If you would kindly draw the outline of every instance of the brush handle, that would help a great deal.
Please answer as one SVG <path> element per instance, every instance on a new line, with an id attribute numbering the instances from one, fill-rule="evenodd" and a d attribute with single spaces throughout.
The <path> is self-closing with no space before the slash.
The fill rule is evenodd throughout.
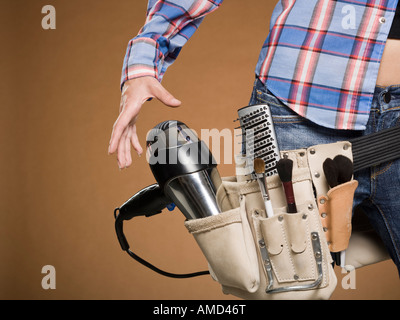
<path id="1" fill-rule="evenodd" d="M 266 209 L 267 218 L 268 217 L 270 217 L 274 216 L 274 212 L 270 198 L 267 186 L 266 174 L 264 173 L 262 176 L 264 186 L 265 190 L 265 196 L 263 196 Z"/>
<path id="2" fill-rule="evenodd" d="M 340 266 L 341 268 L 345 268 L 346 264 L 345 261 L 346 251 L 344 250 L 340 252 Z"/>
<path id="3" fill-rule="evenodd" d="M 287 181 L 289 182 L 284 182 L 282 183 L 283 185 L 286 197 L 287 205 L 287 212 L 290 213 L 297 213 L 297 211 L 294 194 L 293 188 L 292 181 Z"/>
<path id="4" fill-rule="evenodd" d="M 275 215 L 274 214 L 274 213 L 271 200 L 268 200 L 264 198 L 264 202 L 265 204 L 267 217 L 269 218 Z"/>
<path id="5" fill-rule="evenodd" d="M 270 200 L 267 188 L 264 174 L 259 175 L 257 174 L 256 176 L 258 181 L 262 196 L 265 206 L 267 217 L 271 217 L 275 214 L 273 214 L 273 209 L 271 200 Z"/>

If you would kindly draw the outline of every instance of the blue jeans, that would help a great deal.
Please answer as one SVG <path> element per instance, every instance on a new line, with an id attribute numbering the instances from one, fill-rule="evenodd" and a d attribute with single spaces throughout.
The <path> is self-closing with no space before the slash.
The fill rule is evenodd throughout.
<path id="1" fill-rule="evenodd" d="M 376 87 L 373 99 L 369 120 L 365 131 L 334 130 L 320 126 L 300 116 L 284 105 L 268 91 L 261 81 L 256 80 L 249 105 L 267 103 L 270 107 L 280 150 L 290 150 L 304 148 L 314 145 L 330 143 L 347 140 L 376 132 L 381 130 L 400 125 L 400 86 Z M 354 199 L 354 208 L 361 208 L 367 216 L 372 226 L 382 239 L 392 259 L 396 265 L 400 275 L 400 159 L 355 172 L 354 177 L 359 183 Z"/>

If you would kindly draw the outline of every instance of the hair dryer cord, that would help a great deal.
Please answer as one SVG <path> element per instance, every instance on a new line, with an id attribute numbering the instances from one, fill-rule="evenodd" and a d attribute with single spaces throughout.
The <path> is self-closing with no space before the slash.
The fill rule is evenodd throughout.
<path id="1" fill-rule="evenodd" d="M 130 247 L 124 235 L 123 230 L 123 219 L 118 219 L 119 215 L 117 215 L 118 207 L 114 211 L 114 217 L 116 220 L 116 232 L 122 248 L 125 251 L 135 260 L 143 265 L 160 274 L 167 277 L 176 278 L 189 278 L 209 274 L 209 271 L 202 271 L 193 273 L 185 274 L 177 274 L 171 273 L 161 270 L 137 255 L 128 248 Z"/>
<path id="2" fill-rule="evenodd" d="M 131 257 L 143 265 L 160 274 L 167 277 L 176 278 L 189 278 L 209 274 L 209 271 L 204 271 L 186 274 L 176 274 L 167 272 L 160 269 L 151 264 L 140 257 L 138 256 L 129 249 L 128 248 L 127 252 Z"/>

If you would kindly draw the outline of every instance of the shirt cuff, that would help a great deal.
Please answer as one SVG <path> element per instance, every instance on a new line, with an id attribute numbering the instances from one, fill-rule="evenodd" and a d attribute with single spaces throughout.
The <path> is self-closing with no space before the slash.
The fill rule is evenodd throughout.
<path id="1" fill-rule="evenodd" d="M 126 81 L 145 76 L 151 76 L 161 81 L 160 74 L 164 60 L 164 56 L 158 47 L 158 43 L 152 38 L 133 38 L 128 44 L 128 45 L 123 65 L 121 80 L 121 89 Z"/>

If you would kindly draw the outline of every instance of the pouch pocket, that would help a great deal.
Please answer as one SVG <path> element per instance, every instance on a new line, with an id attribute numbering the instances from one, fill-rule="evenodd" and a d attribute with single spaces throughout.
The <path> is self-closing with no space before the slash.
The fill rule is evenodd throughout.
<path id="1" fill-rule="evenodd" d="M 264 262 L 265 267 L 269 284 L 266 291 L 271 292 L 305 290 L 316 288 L 321 284 L 322 278 L 322 257 L 321 244 L 318 232 L 313 231 L 310 225 L 310 219 L 311 217 L 307 211 L 301 209 L 298 213 L 292 214 L 286 213 L 286 208 L 275 209 L 275 216 L 268 218 L 254 217 L 260 229 L 260 234 L 262 238 L 259 242 L 261 255 Z"/>
<path id="2" fill-rule="evenodd" d="M 358 185 L 357 180 L 353 180 L 337 186 L 329 190 L 326 196 L 320 196 L 318 199 L 319 211 L 326 238 L 327 239 L 330 251 L 334 252 L 338 252 L 346 249 L 348 245 L 351 234 L 352 228 L 351 222 L 352 218 L 352 212 L 354 193 Z"/>
<path id="3" fill-rule="evenodd" d="M 244 197 L 239 208 L 233 209 L 214 216 L 193 220 L 185 221 L 185 225 L 189 232 L 193 235 L 209 264 L 211 273 L 221 285 L 236 288 L 250 292 L 256 292 L 259 286 L 260 279 L 256 249 L 250 227 L 246 218 Z"/>

